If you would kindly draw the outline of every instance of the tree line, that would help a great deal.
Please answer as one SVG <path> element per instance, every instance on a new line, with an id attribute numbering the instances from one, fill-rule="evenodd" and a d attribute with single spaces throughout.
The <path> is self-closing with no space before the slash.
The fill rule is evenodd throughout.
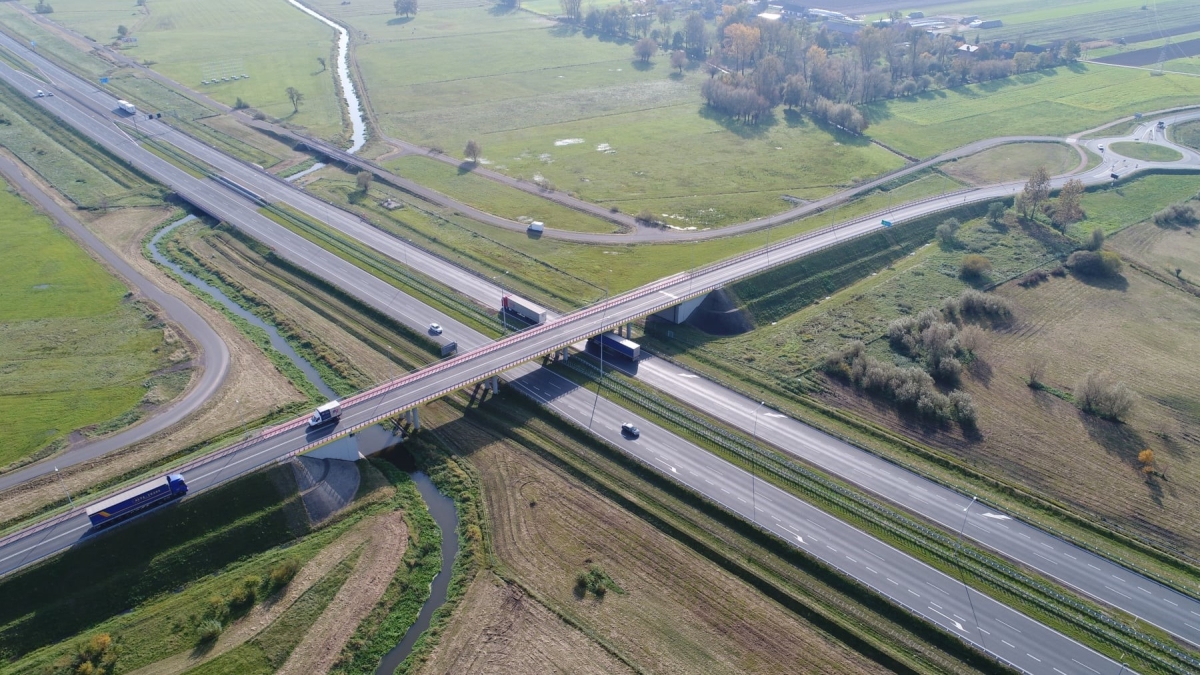
<path id="1" fill-rule="evenodd" d="M 869 123 L 855 107 L 889 98 L 911 96 L 935 88 L 944 88 L 997 79 L 1078 60 L 1081 47 L 1074 41 L 1057 42 L 1044 49 L 1027 46 L 1024 41 L 980 43 L 977 37 L 973 53 L 963 53 L 959 39 L 947 34 L 933 36 L 902 21 L 897 12 L 889 26 L 865 26 L 849 44 L 846 37 L 827 28 L 823 23 L 804 20 L 768 20 L 758 17 L 758 5 L 721 6 L 719 16 L 713 1 L 679 19 L 672 6 L 651 1 L 584 8 L 581 0 L 560 0 L 562 20 L 580 25 L 585 33 L 638 42 L 636 56 L 645 62 L 660 50 L 682 53 L 692 61 L 703 62 L 712 81 L 701 92 L 707 106 L 748 123 L 756 123 L 782 104 L 854 133 L 862 133 Z M 712 29 L 704 12 L 717 18 Z M 673 57 L 672 67 L 683 68 Z"/>

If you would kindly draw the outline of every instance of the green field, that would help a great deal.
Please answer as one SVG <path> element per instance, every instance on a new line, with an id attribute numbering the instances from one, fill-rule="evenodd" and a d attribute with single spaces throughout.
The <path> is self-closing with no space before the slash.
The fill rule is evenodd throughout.
<path id="1" fill-rule="evenodd" d="M 138 41 L 123 52 L 132 58 L 154 62 L 154 68 L 174 79 L 232 106 L 238 97 L 267 114 L 310 129 L 313 134 L 339 140 L 343 134 L 341 104 L 337 98 L 332 65 L 334 31 L 281 0 L 156 0 L 140 8 L 122 0 L 57 0 L 52 19 L 106 44 L 115 38 L 118 24 L 127 26 Z M 290 85 L 306 95 L 298 114 L 294 114 L 284 91 Z M 203 79 L 246 73 L 250 79 L 205 86 L 200 83 Z M 324 57 L 331 66 L 322 72 L 316 58 Z M 36 2 L 24 1 L 31 8 Z"/>
<path id="2" fill-rule="evenodd" d="M 484 211 L 514 220 L 523 218 L 541 221 L 556 229 L 590 232 L 614 232 L 618 228 L 612 223 L 521 191 L 436 160 L 419 156 L 406 156 L 383 164 L 384 166 L 403 176 Z"/>
<path id="3" fill-rule="evenodd" d="M 1001 80 L 949 90 L 938 90 L 907 99 L 887 101 L 864 107 L 873 126 L 867 131 L 870 136 L 918 157 L 930 156 L 975 140 L 1008 135 L 1037 135 L 1064 136 L 1089 129 L 1127 115 L 1195 103 L 1200 94 L 1200 78 L 1175 75 L 1155 77 L 1147 71 L 1077 63 L 1075 66 L 1024 74 Z"/>
<path id="4" fill-rule="evenodd" d="M 1020 143 L 1000 146 L 940 166 L 944 172 L 974 185 L 985 185 L 1015 180 L 1025 180 L 1038 166 L 1045 166 L 1052 176 L 1072 171 L 1080 162 L 1078 153 L 1068 145 L 1052 143 Z"/>
<path id="5" fill-rule="evenodd" d="M 1200 149 L 1200 120 L 1184 123 L 1172 128 L 1170 132 L 1173 140 L 1178 143 L 1196 149 Z"/>
<path id="6" fill-rule="evenodd" d="M 1094 228 L 1101 228 L 1107 234 L 1112 234 L 1127 226 L 1148 219 L 1157 211 L 1170 204 L 1189 199 L 1197 193 L 1197 182 L 1194 175 L 1163 174 L 1140 178 L 1113 188 L 1096 189 L 1085 193 L 1081 202 L 1086 214 L 1086 219 L 1071 226 L 1068 232 L 1082 242 Z"/>
<path id="7" fill-rule="evenodd" d="M 783 194 L 812 199 L 903 165 L 903 159 L 862 139 L 826 132 L 807 120 L 777 112 L 773 119 L 757 126 L 733 125 L 704 113 L 699 89 L 706 76 L 694 68 L 673 76 L 665 58 L 656 58 L 648 68 L 634 64 L 629 45 L 585 37 L 525 12 L 501 14 L 478 8 L 426 6 L 412 21 L 399 21 L 386 0 L 362 0 L 346 7 L 334 0 L 323 0 L 313 5 L 370 36 L 356 52 L 372 106 L 384 133 L 460 155 L 467 139 L 480 141 L 488 167 L 528 180 L 543 178 L 559 189 L 633 214 L 645 208 L 679 227 L 716 227 L 784 210 Z"/>
<path id="8" fill-rule="evenodd" d="M 7 243 L 0 251 L 0 282 L 6 290 L 0 301 L 0 365 L 0 414 L 9 419 L 0 446 L 0 467 L 19 461 L 76 430 L 117 418 L 133 411 L 155 384 L 152 374 L 186 353 L 173 354 L 181 345 L 167 342 L 161 326 L 140 307 L 125 301 L 126 288 L 74 242 L 20 198 L 7 191 L 0 192 L 0 239 Z"/>
<path id="9" fill-rule="evenodd" d="M 1150 143 L 1132 142 L 1117 142 L 1110 145 L 1110 150 L 1126 157 L 1134 159 L 1152 162 L 1171 162 L 1181 160 L 1183 157 L 1181 153 L 1174 149 Z"/>

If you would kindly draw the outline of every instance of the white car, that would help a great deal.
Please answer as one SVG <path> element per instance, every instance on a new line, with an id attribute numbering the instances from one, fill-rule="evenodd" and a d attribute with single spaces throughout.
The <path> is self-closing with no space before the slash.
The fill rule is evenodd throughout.
<path id="1" fill-rule="evenodd" d="M 437 323 L 431 323 L 429 326 L 429 333 L 436 335 L 441 335 L 443 332 L 443 328 Z"/>

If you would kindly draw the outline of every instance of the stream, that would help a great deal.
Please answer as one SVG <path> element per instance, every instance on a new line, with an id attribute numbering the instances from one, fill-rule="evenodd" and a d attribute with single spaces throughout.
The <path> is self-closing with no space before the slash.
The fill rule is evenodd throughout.
<path id="1" fill-rule="evenodd" d="M 266 331 L 272 347 L 290 359 L 304 374 L 307 379 L 329 400 L 337 399 L 337 395 L 323 380 L 310 363 L 299 355 L 278 332 L 275 328 L 234 302 L 219 290 L 192 274 L 186 271 L 165 256 L 159 248 L 160 240 L 179 226 L 196 219 L 194 215 L 189 215 L 159 230 L 151 240 L 149 249 L 154 261 L 166 266 L 198 288 L 209 294 L 237 316 Z"/>
<path id="2" fill-rule="evenodd" d="M 366 127 L 361 107 L 349 69 L 349 35 L 345 28 L 306 6 L 297 0 L 287 0 L 295 7 L 333 28 L 338 34 L 336 62 L 341 91 L 350 117 L 352 146 L 346 151 L 352 155 L 357 152 L 366 144 Z"/>

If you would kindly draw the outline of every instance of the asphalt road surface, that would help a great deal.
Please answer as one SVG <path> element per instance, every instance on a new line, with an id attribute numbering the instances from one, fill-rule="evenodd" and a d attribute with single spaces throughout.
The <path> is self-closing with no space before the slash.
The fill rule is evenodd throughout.
<path id="1" fill-rule="evenodd" d="M 724 267 L 734 267 L 733 271 L 727 270 L 721 273 L 722 277 L 731 274 L 740 275 L 746 273 L 752 273 L 763 266 L 762 258 L 767 257 L 774 256 L 776 263 L 785 259 L 788 259 L 797 254 L 801 254 L 815 246 L 824 245 L 819 237 L 810 237 L 800 241 L 785 245 L 783 244 L 772 247 L 772 251 L 760 253 L 757 257 L 759 257 L 757 269 L 752 262 L 748 267 L 749 271 L 737 265 L 728 265 Z M 639 296 L 625 299 L 630 302 L 622 302 L 621 298 L 615 299 L 613 303 L 615 307 L 608 307 L 604 308 L 600 320 L 600 324 L 605 325 L 613 325 L 624 322 L 627 318 L 622 318 L 615 322 L 605 323 L 609 318 L 610 311 L 612 317 L 623 316 L 631 311 L 639 315 L 647 312 L 647 303 L 644 302 L 646 293 Z M 682 285 L 686 280 L 688 291 L 686 292 L 691 293 L 697 285 L 702 286 L 707 282 L 711 280 L 701 275 L 698 277 L 677 279 L 674 284 L 668 284 L 665 288 L 670 289 L 683 291 Z M 659 306 L 664 302 L 668 305 L 677 300 L 679 296 L 672 295 L 669 290 L 660 290 L 659 292 L 666 294 L 669 300 L 664 301 L 659 299 L 655 293 L 648 294 L 653 296 L 650 306 Z M 840 228 L 837 231 L 821 233 L 827 237 L 832 236 L 836 242 L 840 232 L 851 232 L 855 223 L 852 223 L 847 226 Z M 398 399 L 393 398 L 387 401 L 388 405 L 378 406 L 384 408 L 391 407 Z M 545 349 L 545 340 L 541 340 L 541 346 L 535 347 L 538 349 Z M 490 359 L 485 365 L 497 363 L 498 359 Z M 746 259 L 742 259 L 739 263 L 746 263 L 747 259 L 754 259 L 756 256 L 750 256 Z M 471 346 L 465 340 L 455 337 L 466 346 Z M 864 224 L 877 227 L 868 221 L 864 221 L 858 224 Z M 891 215 L 896 220 L 901 220 L 903 216 Z M 593 308 L 592 315 L 596 314 L 599 308 Z M 591 328 L 585 328 L 584 333 L 594 330 Z M 568 319 L 564 323 L 577 323 Z M 929 204 L 926 203 L 922 205 L 929 209 Z M 588 320 L 595 320 L 594 315 Z M 574 341 L 574 338 L 569 338 L 569 341 Z M 660 305 L 653 305 L 656 301 Z M 727 283 L 727 281 L 723 281 L 719 283 Z M 472 377 L 478 377 L 477 373 Z M 797 250 L 798 247 L 804 250 Z M 956 203 L 951 200 L 951 204 Z M 463 337 L 467 337 L 464 332 Z M 554 338 L 553 334 L 549 337 Z M 823 243 L 832 243 L 826 241 Z M 495 350 L 487 350 L 491 352 Z"/>
<path id="2" fill-rule="evenodd" d="M 198 379 L 182 397 L 127 430 L 99 439 L 76 445 L 52 458 L 0 475 L 0 491 L 55 470 L 55 466 L 64 466 L 90 460 L 147 438 L 185 419 L 197 410 L 219 389 L 228 372 L 230 357 L 227 347 L 216 332 L 186 303 L 155 285 L 106 246 L 84 226 L 24 176 L 16 165 L 6 158 L 0 157 L 0 173 L 36 203 L 38 207 L 65 228 L 106 263 L 134 290 L 160 307 L 171 321 L 181 328 L 201 350 Z"/>

